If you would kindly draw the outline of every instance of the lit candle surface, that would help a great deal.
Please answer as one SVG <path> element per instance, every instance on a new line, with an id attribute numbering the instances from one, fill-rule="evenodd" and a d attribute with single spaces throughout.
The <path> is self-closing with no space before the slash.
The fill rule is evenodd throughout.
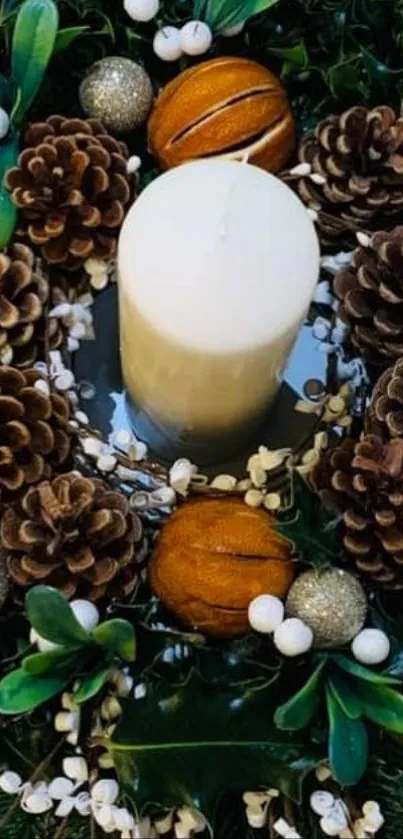
<path id="1" fill-rule="evenodd" d="M 124 379 L 132 405 L 135 429 L 162 455 L 197 454 L 219 460 L 228 445 L 238 444 L 259 425 L 277 391 L 291 350 L 308 309 L 319 272 L 319 248 L 315 230 L 303 204 L 282 181 L 256 167 L 235 161 L 205 160 L 182 165 L 160 176 L 145 189 L 128 213 L 121 233 L 118 257 L 121 355 Z"/>

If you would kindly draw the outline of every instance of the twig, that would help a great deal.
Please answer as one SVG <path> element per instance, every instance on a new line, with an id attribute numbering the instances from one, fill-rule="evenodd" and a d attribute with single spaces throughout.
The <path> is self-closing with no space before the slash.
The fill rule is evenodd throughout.
<path id="1" fill-rule="evenodd" d="M 59 750 L 65 742 L 65 738 L 63 737 L 58 742 L 51 751 L 37 767 L 30 778 L 28 782 L 32 785 L 39 779 L 43 772 L 52 761 Z M 0 833 L 8 823 L 13 814 L 17 811 L 20 805 L 20 797 L 18 794 L 13 803 L 0 821 Z"/>
<path id="2" fill-rule="evenodd" d="M 54 834 L 53 839 L 62 839 L 64 833 L 66 828 L 68 827 L 69 820 L 69 816 L 66 816 L 63 820 L 61 824 Z"/>

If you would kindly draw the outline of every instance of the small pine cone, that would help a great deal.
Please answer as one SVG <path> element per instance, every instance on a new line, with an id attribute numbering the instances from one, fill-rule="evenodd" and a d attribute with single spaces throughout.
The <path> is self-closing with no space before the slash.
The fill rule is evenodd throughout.
<path id="1" fill-rule="evenodd" d="M 45 380 L 37 370 L 31 369 L 23 372 L 12 367 L 2 366 L 0 371 L 0 503 L 2 508 L 17 498 L 31 485 L 51 476 L 54 470 L 67 460 L 70 450 L 70 436 L 65 429 L 70 415 L 69 405 L 66 397 L 60 394 L 48 394 L 37 388 L 37 382 Z"/>
<path id="2" fill-rule="evenodd" d="M 375 433 L 386 442 L 397 437 L 403 437 L 403 359 L 399 359 L 394 366 L 387 369 L 381 376 L 376 383 L 372 393 L 371 402 L 366 412 L 365 421 L 365 429 L 367 433 Z"/>
<path id="3" fill-rule="evenodd" d="M 347 560 L 354 563 L 358 571 L 372 581 L 376 587 L 394 591 L 403 589 L 403 440 L 397 439 L 385 444 L 377 435 L 365 435 L 359 442 L 346 438 L 336 448 L 326 451 L 310 476 L 311 483 L 326 505 L 338 509 L 342 514 L 342 538 Z"/>
<path id="4" fill-rule="evenodd" d="M 135 591 L 139 581 L 139 561 L 144 558 L 143 528 L 139 517 L 130 511 L 127 499 L 121 494 L 110 490 L 101 480 L 82 477 L 75 472 L 59 476 L 50 482 L 46 481 L 28 490 L 18 505 L 6 510 L 1 521 L 1 539 L 3 547 L 8 551 L 8 565 L 10 574 L 16 585 L 25 588 L 40 583 L 56 587 L 68 598 L 81 597 L 96 601 L 106 596 L 126 599 Z"/>
<path id="5" fill-rule="evenodd" d="M 392 229 L 403 210 L 403 118 L 398 118 L 389 106 L 381 106 L 371 110 L 357 105 L 340 115 L 331 115 L 319 123 L 315 130 L 302 137 L 298 153 L 300 163 L 310 163 L 313 178 L 309 175 L 286 175 L 284 179 L 294 187 L 302 200 L 318 214 L 318 231 L 323 245 L 349 248 L 355 244 L 355 231 L 367 230 Z"/>
<path id="6" fill-rule="evenodd" d="M 341 302 L 337 314 L 351 326 L 351 340 L 355 347 L 374 365 L 386 366 L 403 354 L 403 226 L 399 226 L 388 232 L 374 233 L 368 247 L 359 247 L 354 252 L 351 265 L 339 272 L 334 279 L 334 292 Z"/>
<path id="7" fill-rule="evenodd" d="M 70 269 L 78 268 L 89 256 L 107 260 L 115 255 L 118 234 L 131 194 L 127 172 L 128 151 L 126 146 L 112 137 L 98 120 L 66 119 L 60 116 L 52 116 L 46 122 L 31 124 L 25 136 L 25 148 L 18 158 L 18 166 L 8 171 L 5 180 L 6 187 L 10 190 L 13 201 L 20 211 L 18 235 L 41 249 L 44 260 L 52 264 L 61 264 Z"/>

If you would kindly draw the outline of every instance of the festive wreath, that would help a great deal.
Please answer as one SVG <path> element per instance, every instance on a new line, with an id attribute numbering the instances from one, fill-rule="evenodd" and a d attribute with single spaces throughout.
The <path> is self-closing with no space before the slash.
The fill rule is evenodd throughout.
<path id="1" fill-rule="evenodd" d="M 0 839 L 54 837 L 192 837 L 293 839 L 399 837 L 403 794 L 403 628 L 401 612 L 403 566 L 403 119 L 399 118 L 403 8 L 398 0 L 77 0 L 2 0 L 0 7 L 0 623 Z M 152 456 L 127 424 L 106 437 L 90 423 L 95 384 L 79 379 L 75 360 L 94 336 L 94 309 L 116 281 L 116 249 L 120 230 L 131 203 L 164 168 L 222 153 L 275 172 L 300 197 L 316 226 L 322 248 L 321 273 L 307 321 L 317 349 L 326 356 L 326 382 L 309 377 L 293 410 L 308 421 L 302 441 L 277 450 L 262 445 L 248 457 L 242 474 L 205 474 L 185 456 L 167 465 Z"/>

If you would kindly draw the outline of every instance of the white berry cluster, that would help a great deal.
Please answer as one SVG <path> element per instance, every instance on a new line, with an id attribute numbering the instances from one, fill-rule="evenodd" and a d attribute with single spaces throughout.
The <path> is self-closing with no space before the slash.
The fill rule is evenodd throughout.
<path id="1" fill-rule="evenodd" d="M 95 291 L 101 291 L 105 289 L 113 278 L 115 274 L 116 268 L 115 262 L 112 260 L 108 262 L 91 257 L 85 261 L 84 266 L 85 271 L 89 275 L 91 288 Z"/>
<path id="2" fill-rule="evenodd" d="M 288 657 L 293 657 L 307 652 L 313 644 L 313 632 L 300 618 L 292 618 L 284 619 L 284 604 L 279 598 L 268 594 L 262 594 L 251 601 L 248 611 L 248 617 L 251 627 L 256 631 L 263 634 L 273 634 L 273 642 L 277 649 L 284 655 Z"/>
<path id="3" fill-rule="evenodd" d="M 68 399 L 73 413 L 73 417 L 69 422 L 69 426 L 73 429 L 77 429 L 81 426 L 89 424 L 89 419 L 86 413 L 79 408 L 80 398 L 85 399 L 91 399 L 95 394 L 95 388 L 88 382 L 77 384 L 73 371 L 66 366 L 59 350 L 55 350 L 49 352 L 49 365 L 42 361 L 36 362 L 33 367 L 44 377 L 34 383 L 35 388 L 46 395 L 50 394 L 51 390 L 51 386 L 59 392 L 65 395 Z"/>
<path id="4" fill-rule="evenodd" d="M 249 825 L 255 829 L 260 829 L 264 827 L 267 822 L 270 805 L 273 800 L 279 797 L 279 790 L 272 788 L 267 790 L 259 792 L 246 792 L 243 796 L 243 801 L 246 806 L 246 810 L 245 814 Z"/>
<path id="5" fill-rule="evenodd" d="M 78 297 L 73 303 L 66 300 L 60 300 L 49 312 L 49 318 L 59 320 L 67 330 L 67 350 L 72 353 L 79 349 L 80 341 L 85 340 L 93 340 L 94 336 L 92 308 L 94 302 L 94 298 L 90 292 L 86 292 Z"/>
<path id="6" fill-rule="evenodd" d="M 310 807 L 320 818 L 320 826 L 322 831 L 326 836 L 337 837 L 341 839 L 370 839 L 380 830 L 384 823 L 378 802 L 368 801 L 363 804 L 361 815 L 357 818 L 353 819 L 345 802 L 339 797 L 327 790 L 316 790 L 310 797 Z"/>

